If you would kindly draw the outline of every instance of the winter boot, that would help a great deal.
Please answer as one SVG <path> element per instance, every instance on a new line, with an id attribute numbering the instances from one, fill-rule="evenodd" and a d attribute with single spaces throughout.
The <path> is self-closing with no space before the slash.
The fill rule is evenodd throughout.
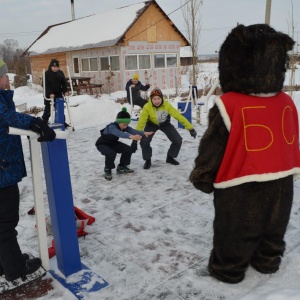
<path id="1" fill-rule="evenodd" d="M 105 175 L 104 173 L 105 179 L 106 179 L 110 181 L 111 179 L 112 181 L 112 176 L 111 169 L 104 168 L 104 171 Z"/>
<path id="2" fill-rule="evenodd" d="M 22 280 L 26 280 L 26 275 L 29 275 L 33 273 L 38 270 L 41 266 L 41 262 L 40 258 L 31 258 L 33 259 L 28 259 L 26 262 L 26 267 L 25 271 L 22 272 L 22 274 L 9 275 L 5 275 L 5 279 L 8 281 L 12 281 L 17 279 L 21 277 Z"/>
<path id="3" fill-rule="evenodd" d="M 126 166 L 118 165 L 117 169 L 117 173 L 119 174 L 123 174 L 132 173 L 135 171 L 131 169 Z"/>
<path id="4" fill-rule="evenodd" d="M 166 161 L 166 162 L 171 164 L 174 165 L 179 165 L 180 163 L 172 157 L 168 155 Z"/>
<path id="5" fill-rule="evenodd" d="M 146 169 L 150 169 L 151 165 L 151 159 L 149 159 L 145 161 L 143 168 Z"/>
<path id="6" fill-rule="evenodd" d="M 23 253 L 22 256 L 25 261 L 27 261 L 29 259 L 29 255 L 27 253 Z M 4 275 L 4 271 L 1 265 L 0 266 L 0 276 L 3 276 Z"/>

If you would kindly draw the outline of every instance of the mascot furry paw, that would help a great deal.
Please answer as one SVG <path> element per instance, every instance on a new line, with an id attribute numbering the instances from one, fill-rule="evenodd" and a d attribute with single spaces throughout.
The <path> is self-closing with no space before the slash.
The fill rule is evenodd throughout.
<path id="1" fill-rule="evenodd" d="M 213 246 L 208 267 L 211 276 L 228 283 L 237 283 L 243 280 L 246 269 L 250 265 L 261 273 L 272 273 L 278 270 L 285 248 L 284 236 L 289 219 L 293 198 L 293 176 L 300 174 L 299 133 L 297 110 L 291 98 L 282 91 L 286 70 L 287 52 L 292 49 L 294 42 L 288 35 L 276 31 L 268 25 L 258 24 L 249 26 L 240 25 L 233 29 L 222 45 L 219 54 L 219 77 L 223 95 L 217 98 L 214 105 L 210 111 L 208 127 L 201 140 L 193 171 L 189 178 L 196 188 L 206 193 L 214 192 L 214 206 L 215 210 Z"/>

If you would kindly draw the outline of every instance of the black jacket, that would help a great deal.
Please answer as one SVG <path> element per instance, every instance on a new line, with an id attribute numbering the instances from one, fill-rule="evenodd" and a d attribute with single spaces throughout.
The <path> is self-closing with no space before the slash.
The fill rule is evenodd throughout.
<path id="1" fill-rule="evenodd" d="M 146 91 L 150 88 L 150 84 L 146 84 L 145 87 L 139 80 L 138 83 L 134 86 L 136 87 L 132 87 L 132 99 L 136 99 L 140 97 L 140 90 L 145 91 Z M 127 82 L 127 83 L 125 88 L 127 92 L 127 100 L 129 104 L 130 102 L 130 95 L 129 88 L 133 83 L 131 79 Z"/>
<path id="2" fill-rule="evenodd" d="M 46 98 L 50 98 L 50 95 L 53 94 L 55 95 L 55 98 L 63 97 L 63 93 L 67 93 L 67 86 L 66 79 L 63 72 L 60 70 L 56 71 L 58 72 L 53 72 L 51 68 L 50 66 L 47 71 L 45 73 L 45 80 Z"/>

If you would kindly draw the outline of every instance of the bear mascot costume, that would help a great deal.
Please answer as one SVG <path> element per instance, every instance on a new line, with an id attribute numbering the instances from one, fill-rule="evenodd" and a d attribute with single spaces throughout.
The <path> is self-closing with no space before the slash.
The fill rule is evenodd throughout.
<path id="1" fill-rule="evenodd" d="M 265 274 L 275 273 L 278 269 L 285 249 L 284 237 L 289 220 L 293 198 L 293 180 L 300 172 L 299 133 L 297 110 L 292 99 L 282 91 L 286 70 L 287 52 L 292 49 L 294 42 L 289 36 L 277 31 L 265 24 L 257 24 L 248 26 L 239 25 L 230 32 L 221 47 L 219 54 L 219 80 L 223 95 L 216 97 L 214 106 L 209 110 L 208 127 L 201 139 L 194 167 L 190 175 L 190 180 L 196 188 L 205 193 L 214 193 L 214 207 L 215 211 L 213 245 L 208 265 L 209 274 L 219 280 L 229 283 L 238 283 L 244 279 L 246 269 L 250 265 L 256 270 Z"/>

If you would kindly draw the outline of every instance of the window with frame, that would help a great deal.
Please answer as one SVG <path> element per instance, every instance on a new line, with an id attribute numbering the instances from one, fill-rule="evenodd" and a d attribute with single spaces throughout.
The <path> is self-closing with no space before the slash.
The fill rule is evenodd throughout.
<path id="1" fill-rule="evenodd" d="M 178 63 L 177 62 L 177 54 L 154 54 L 154 68 L 170 68 L 177 67 Z"/>
<path id="2" fill-rule="evenodd" d="M 151 64 L 150 55 L 146 54 L 148 55 L 138 55 L 139 61 L 138 59 L 139 63 L 139 69 L 149 69 L 151 68 Z"/>
<path id="3" fill-rule="evenodd" d="M 125 70 L 129 70 L 146 69 L 150 69 L 151 67 L 151 59 L 150 54 L 145 54 L 141 55 L 126 55 L 125 58 Z"/>
<path id="4" fill-rule="evenodd" d="M 119 71 L 120 69 L 120 67 L 119 56 L 110 56 L 110 62 L 111 70 L 114 71 Z"/>
<path id="5" fill-rule="evenodd" d="M 73 66 L 74 72 L 75 74 L 79 74 L 80 73 L 79 66 L 79 59 L 78 57 L 74 57 L 73 60 Z"/>
<path id="6" fill-rule="evenodd" d="M 165 68 L 165 54 L 154 54 L 154 68 Z"/>
<path id="7" fill-rule="evenodd" d="M 166 54 L 166 64 L 167 68 L 176 67 L 177 67 L 177 54 Z"/>
<path id="8" fill-rule="evenodd" d="M 91 58 L 82 58 L 81 61 L 82 71 L 98 71 L 98 67 L 97 58 L 95 57 Z"/>
<path id="9" fill-rule="evenodd" d="M 111 70 L 112 71 L 119 71 L 120 69 L 120 61 L 119 56 L 109 56 L 105 57 L 100 57 L 100 70 L 103 71 L 109 70 L 109 66 Z"/>

